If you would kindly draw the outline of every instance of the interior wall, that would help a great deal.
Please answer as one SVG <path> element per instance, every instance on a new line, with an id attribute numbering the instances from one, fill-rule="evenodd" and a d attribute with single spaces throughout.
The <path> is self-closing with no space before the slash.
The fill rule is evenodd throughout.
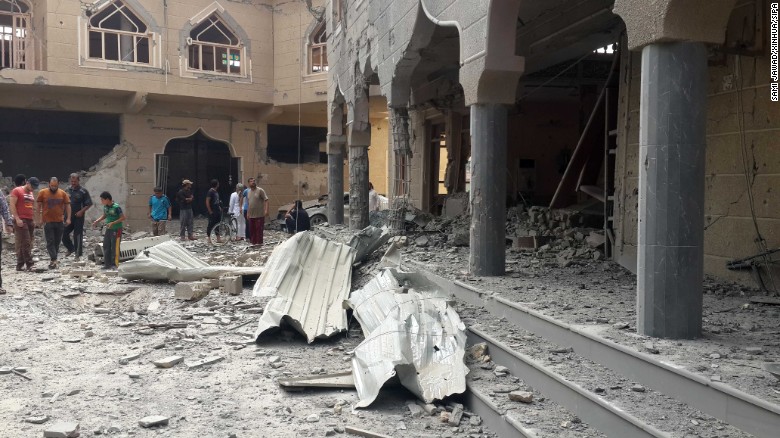
<path id="1" fill-rule="evenodd" d="M 46 111 L 0 108 L 0 152 L 0 175 L 7 177 L 22 173 L 28 176 L 35 176 L 44 181 L 56 176 L 61 181 L 67 181 L 70 173 L 85 170 L 96 164 L 100 158 L 108 153 L 119 143 L 120 137 L 119 117 L 115 115 L 52 111 Z"/>

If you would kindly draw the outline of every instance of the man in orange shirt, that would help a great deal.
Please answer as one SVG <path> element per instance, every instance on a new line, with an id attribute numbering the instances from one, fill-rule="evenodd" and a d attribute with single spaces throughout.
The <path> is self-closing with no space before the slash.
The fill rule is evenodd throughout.
<path id="1" fill-rule="evenodd" d="M 53 269 L 57 268 L 59 247 L 64 233 L 64 228 L 70 224 L 71 218 L 71 210 L 70 199 L 68 195 L 65 191 L 58 188 L 58 178 L 52 177 L 50 181 L 48 190 L 44 189 L 39 192 L 37 200 L 41 219 L 44 224 L 44 231 L 47 249 L 51 260 L 49 265 L 49 269 Z"/>

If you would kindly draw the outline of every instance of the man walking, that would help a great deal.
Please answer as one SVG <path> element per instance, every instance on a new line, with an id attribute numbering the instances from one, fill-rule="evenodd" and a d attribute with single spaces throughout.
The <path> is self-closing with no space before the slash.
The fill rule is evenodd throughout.
<path id="1" fill-rule="evenodd" d="M 152 230 L 154 236 L 166 235 L 166 225 L 168 220 L 171 220 L 172 207 L 168 197 L 164 195 L 161 187 L 154 187 L 154 195 L 150 197 L 149 204 L 149 214 L 152 221 Z"/>
<path id="2" fill-rule="evenodd" d="M 0 260 L 2 257 L 2 232 L 4 231 L 9 233 L 13 230 L 12 226 L 13 222 L 11 215 L 9 213 L 9 207 L 5 198 L 5 196 L 2 190 L 0 190 L 0 217 L 4 223 L 4 226 L 2 227 L 2 231 L 0 231 Z M 2 286 L 1 261 L 0 263 L 0 295 L 7 293 Z"/>
<path id="3" fill-rule="evenodd" d="M 219 185 L 219 181 L 215 179 L 210 182 L 211 187 L 207 194 L 205 203 L 208 213 L 207 238 L 209 246 L 212 244 L 211 233 L 214 228 L 222 219 L 222 206 L 218 191 Z M 217 243 L 221 243 L 222 236 L 220 236 L 218 229 L 216 236 Z M 225 236 L 225 238 L 229 238 L 229 236 Z"/>
<path id="4" fill-rule="evenodd" d="M 268 214 L 268 198 L 264 190 L 258 187 L 254 178 L 249 178 L 249 184 L 250 186 L 247 192 L 248 206 L 248 214 L 250 230 L 250 240 L 253 245 L 263 245 L 263 235 L 265 218 Z"/>
<path id="5" fill-rule="evenodd" d="M 71 210 L 70 199 L 68 195 L 64 190 L 60 190 L 58 186 L 58 179 L 55 177 L 51 177 L 48 190 L 44 189 L 39 192 L 37 200 L 39 206 L 38 209 L 42 221 L 44 225 L 44 232 L 47 250 L 50 257 L 49 269 L 56 269 L 58 265 L 58 255 L 60 243 L 62 242 L 65 227 L 71 224 Z"/>
<path id="6" fill-rule="evenodd" d="M 100 200 L 103 207 L 103 214 L 97 220 L 92 223 L 94 229 L 101 221 L 105 220 L 104 224 L 106 228 L 103 241 L 103 248 L 104 270 L 113 269 L 118 266 L 119 260 L 123 223 L 126 218 L 121 207 L 113 201 L 112 196 L 109 192 L 105 191 L 100 194 Z"/>
<path id="7" fill-rule="evenodd" d="M 33 192 L 39 185 L 39 180 L 34 177 L 27 179 L 24 174 L 15 175 L 14 182 L 17 187 L 11 192 L 9 205 L 14 221 L 15 244 L 17 256 L 16 270 L 21 271 L 26 265 L 27 271 L 32 270 L 34 262 L 32 256 L 32 243 L 35 229 L 34 220 L 34 210 L 35 198 Z"/>
<path id="8" fill-rule="evenodd" d="M 73 212 L 70 225 L 65 226 L 62 242 L 67 250 L 66 257 L 74 253 L 77 262 L 83 254 L 83 243 L 84 221 L 86 211 L 93 205 L 89 192 L 80 185 L 80 177 L 78 173 L 72 173 L 70 176 L 70 186 L 67 190 L 71 203 L 71 211 Z M 73 240 L 71 240 L 71 233 L 73 233 Z"/>
<path id="9" fill-rule="evenodd" d="M 176 195 L 176 200 L 179 206 L 180 228 L 180 237 L 182 241 L 187 239 L 192 240 L 196 240 L 194 236 L 194 221 L 192 205 L 194 198 L 192 190 L 192 181 L 185 179 L 182 183 L 182 187 Z M 187 238 L 185 238 L 185 230 L 187 233 Z"/>

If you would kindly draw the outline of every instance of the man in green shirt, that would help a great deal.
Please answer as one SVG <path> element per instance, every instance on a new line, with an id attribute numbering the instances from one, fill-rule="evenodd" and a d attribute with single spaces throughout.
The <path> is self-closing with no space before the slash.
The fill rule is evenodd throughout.
<path id="1" fill-rule="evenodd" d="M 105 220 L 106 229 L 103 242 L 104 269 L 113 269 L 117 267 L 119 263 L 119 256 L 123 223 L 126 218 L 120 206 L 112 200 L 112 196 L 109 192 L 105 191 L 100 194 L 101 203 L 103 206 L 103 215 L 92 224 L 95 228 L 101 221 Z"/>

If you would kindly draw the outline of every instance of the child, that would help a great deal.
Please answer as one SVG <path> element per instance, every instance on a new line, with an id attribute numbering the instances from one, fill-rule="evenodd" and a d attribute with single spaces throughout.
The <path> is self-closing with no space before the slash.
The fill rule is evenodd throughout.
<path id="1" fill-rule="evenodd" d="M 171 220 L 172 214 L 172 207 L 169 199 L 163 193 L 161 187 L 154 187 L 154 195 L 150 197 L 149 204 L 149 215 L 152 221 L 153 236 L 166 235 L 166 224 L 168 220 Z"/>
<path id="2" fill-rule="evenodd" d="M 112 200 L 112 196 L 109 192 L 105 191 L 100 194 L 100 199 L 103 206 L 103 215 L 92 224 L 94 229 L 100 221 L 105 220 L 106 231 L 105 231 L 103 243 L 104 265 L 104 269 L 112 269 L 117 267 L 119 263 L 119 255 L 123 222 L 126 218 L 120 206 Z"/>

